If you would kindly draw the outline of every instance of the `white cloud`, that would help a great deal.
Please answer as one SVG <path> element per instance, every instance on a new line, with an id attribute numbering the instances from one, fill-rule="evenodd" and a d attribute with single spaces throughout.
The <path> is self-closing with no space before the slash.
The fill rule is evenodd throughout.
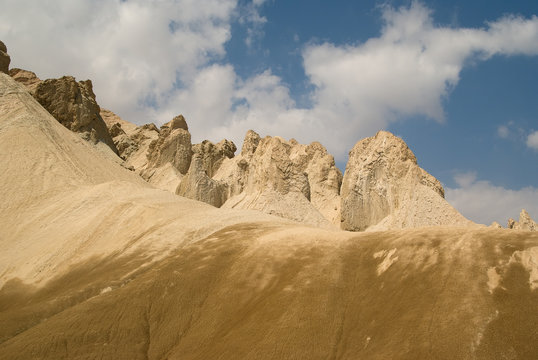
<path id="1" fill-rule="evenodd" d="M 538 150 L 538 131 L 534 131 L 528 135 L 527 140 L 526 142 L 527 146 L 535 150 Z"/>
<path id="2" fill-rule="evenodd" d="M 264 24 L 268 21 L 266 17 L 260 15 L 260 10 L 261 8 L 267 0 L 253 0 L 252 2 L 248 3 L 241 9 L 242 13 L 239 19 L 239 22 L 247 26 L 246 30 L 247 32 L 247 36 L 245 39 L 245 44 L 249 47 L 253 46 L 254 42 L 264 36 L 263 28 Z"/>
<path id="3" fill-rule="evenodd" d="M 304 52 L 305 71 L 317 89 L 313 96 L 315 105 L 311 114 L 318 122 L 342 129 L 340 136 L 328 139 L 327 143 L 332 151 L 342 155 L 358 138 L 371 134 L 393 122 L 410 115 L 424 115 L 438 121 L 444 121 L 445 116 L 442 103 L 459 81 L 460 73 L 469 59 L 485 60 L 496 54 L 510 55 L 519 54 L 534 55 L 538 53 L 538 18 L 525 19 L 517 17 L 507 17 L 491 23 L 485 29 L 451 28 L 438 27 L 433 24 L 430 11 L 418 2 L 413 2 L 410 7 L 397 9 L 386 7 L 382 16 L 385 22 L 380 36 L 358 45 L 337 46 L 330 43 L 308 46 Z"/>
<path id="4" fill-rule="evenodd" d="M 231 64 L 223 63 L 226 42 L 230 39 L 232 21 L 243 21 L 259 31 L 267 19 L 259 14 L 265 0 L 256 0 L 239 6 L 237 0 L 114 1 L 96 0 L 77 1 L 63 0 L 33 2 L 31 7 L 19 0 L 5 0 L 0 13 L 0 37 L 7 44 L 13 66 L 26 68 L 45 78 L 71 74 L 80 79 L 91 78 L 100 104 L 128 120 L 138 123 L 154 122 L 164 123 L 180 112 L 185 115 L 196 141 L 205 138 L 217 141 L 225 136 L 239 142 L 249 127 L 264 134 L 294 137 L 303 142 L 319 140 L 341 161 L 356 141 L 407 116 L 423 115 L 439 121 L 445 118 L 442 101 L 458 83 L 461 71 L 469 59 L 484 60 L 497 54 L 509 55 L 520 54 L 534 55 L 538 53 L 538 18 L 506 17 L 478 29 L 439 27 L 433 24 L 430 10 L 416 1 L 409 7 L 394 9 L 387 6 L 382 13 L 384 23 L 380 36 L 360 44 L 338 45 L 328 43 L 307 45 L 303 50 L 304 70 L 316 90 L 309 94 L 312 106 L 308 108 L 297 107 L 287 85 L 269 70 L 240 79 Z"/>
<path id="5" fill-rule="evenodd" d="M 194 0 L 154 1 L 135 0 L 125 1 L 78 1 L 64 0 L 32 2 L 30 7 L 26 2 L 15 0 L 5 0 L 0 13 L 0 35 L 8 47 L 12 60 L 12 67 L 21 67 L 34 71 L 42 78 L 57 77 L 67 74 L 75 75 L 79 79 L 91 78 L 100 104 L 117 112 L 128 120 L 139 122 L 164 121 L 158 108 L 166 103 L 174 88 L 177 79 L 186 84 L 191 83 L 198 72 L 212 61 L 225 55 L 224 45 L 230 38 L 230 23 L 237 0 L 207 0 L 202 2 Z"/>
<path id="6" fill-rule="evenodd" d="M 459 187 L 463 188 L 467 188 L 471 186 L 476 181 L 477 177 L 477 176 L 476 172 L 467 172 L 465 173 L 461 173 L 457 174 L 454 176 L 454 180 Z"/>
<path id="7" fill-rule="evenodd" d="M 497 133 L 499 137 L 505 139 L 509 137 L 510 133 L 510 131 L 507 126 L 503 125 L 499 125 L 497 129 Z"/>
<path id="8" fill-rule="evenodd" d="M 457 188 L 445 188 L 445 193 L 447 201 L 463 214 L 463 215 L 476 222 L 489 225 L 491 222 L 496 221 L 506 226 L 508 218 L 514 218 L 517 222 L 521 208 L 525 208 L 535 220 L 538 218 L 538 188 L 534 187 L 526 187 L 518 190 L 508 189 L 498 186 L 493 185 L 488 181 L 477 181 L 474 172 L 455 175 L 455 180 L 459 187 Z"/>

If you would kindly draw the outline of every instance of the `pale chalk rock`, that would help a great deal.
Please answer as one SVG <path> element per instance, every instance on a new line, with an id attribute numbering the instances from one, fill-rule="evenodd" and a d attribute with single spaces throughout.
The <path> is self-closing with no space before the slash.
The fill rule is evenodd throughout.
<path id="1" fill-rule="evenodd" d="M 518 225 L 520 230 L 531 231 L 538 231 L 538 224 L 533 220 L 525 209 L 522 209 L 521 213 L 520 214 Z"/>
<path id="2" fill-rule="evenodd" d="M 190 165 L 191 148 L 190 135 L 187 130 L 187 124 L 182 116 L 177 117 L 159 129 L 153 123 L 138 126 L 122 119 L 117 115 L 108 110 L 102 110 L 101 114 L 107 126 L 121 157 L 124 161 L 124 167 L 133 170 L 149 183 L 158 188 L 174 193 L 184 175 L 177 166 L 181 164 L 181 169 L 186 172 L 185 167 Z M 182 152 L 186 152 L 189 159 L 185 160 Z"/>
<path id="3" fill-rule="evenodd" d="M 1 41 L 0 42 L 0 72 L 7 74 L 9 73 L 9 65 L 11 60 L 10 57 L 7 52 L 7 48 L 5 44 Z"/>
<path id="4" fill-rule="evenodd" d="M 203 169 L 209 177 L 213 177 L 220 167 L 224 160 L 233 158 L 237 149 L 236 145 L 231 141 L 225 139 L 216 144 L 214 144 L 206 139 L 202 143 L 193 145 L 192 149 L 194 154 L 198 154 L 201 160 Z"/>
<path id="5" fill-rule="evenodd" d="M 227 199 L 227 185 L 221 182 L 215 180 L 208 176 L 204 163 L 202 154 L 195 152 L 192 158 L 191 164 L 188 172 L 181 181 L 176 190 L 176 194 L 207 203 L 216 207 L 221 207 Z"/>
<path id="6" fill-rule="evenodd" d="M 489 225 L 489 228 L 500 229 L 502 229 L 502 227 L 498 222 L 494 221 Z"/>
<path id="7" fill-rule="evenodd" d="M 341 228 L 345 230 L 357 231 L 398 229 L 424 226 L 445 225 L 466 226 L 474 224 L 465 218 L 444 200 L 444 190 L 438 180 L 419 167 L 415 156 L 403 140 L 386 131 L 380 131 L 375 136 L 361 140 L 353 148 L 350 153 L 343 180 L 341 191 Z"/>
<path id="8" fill-rule="evenodd" d="M 77 82 L 72 76 L 65 76 L 58 79 L 49 79 L 38 83 L 33 94 L 37 101 L 55 118 L 63 125 L 74 132 L 81 134 L 84 139 L 94 143 L 101 142 L 107 145 L 116 155 L 118 152 L 109 133 L 105 123 L 100 114 L 100 108 L 95 99 L 91 81 L 89 80 Z"/>
<path id="9" fill-rule="evenodd" d="M 126 167 L 131 168 L 139 172 L 147 166 L 147 153 L 151 142 L 158 139 L 159 135 L 159 129 L 153 124 L 147 124 L 140 126 L 133 124 L 122 119 L 110 110 L 102 109 L 100 113 L 107 126 L 109 132 L 112 138 L 120 156 L 125 162 Z"/>
<path id="10" fill-rule="evenodd" d="M 169 163 L 182 174 L 186 174 L 189 168 L 192 156 L 192 150 L 191 137 L 185 120 L 183 116 L 179 115 L 169 122 L 161 126 L 158 139 L 150 143 L 147 156 L 148 158 L 148 168 L 157 168 Z"/>
<path id="11" fill-rule="evenodd" d="M 208 203 L 216 207 L 221 207 L 226 201 L 228 194 L 228 186 L 224 183 L 211 178 L 218 170 L 224 159 L 229 159 L 233 158 L 237 148 L 233 142 L 227 140 L 223 140 L 216 145 L 207 140 L 199 144 L 196 144 L 192 147 L 193 155 L 189 169 L 186 175 L 182 180 L 176 190 L 176 194 Z"/>
<path id="12" fill-rule="evenodd" d="M 279 137 L 266 137 L 262 139 L 255 132 L 250 130 L 246 134 L 241 154 L 233 159 L 225 160 L 213 178 L 228 185 L 228 199 L 223 207 L 260 210 L 267 213 L 317 226 L 331 227 L 338 222 L 339 192 L 342 176 L 334 163 L 334 159 L 319 142 L 304 146 L 293 140 L 287 141 Z"/>
<path id="13" fill-rule="evenodd" d="M 538 231 L 538 224 L 533 220 L 525 209 L 522 209 L 521 213 L 520 211 L 519 221 L 516 222 L 514 219 L 510 218 L 508 221 L 507 228 L 516 230 L 531 231 Z"/>

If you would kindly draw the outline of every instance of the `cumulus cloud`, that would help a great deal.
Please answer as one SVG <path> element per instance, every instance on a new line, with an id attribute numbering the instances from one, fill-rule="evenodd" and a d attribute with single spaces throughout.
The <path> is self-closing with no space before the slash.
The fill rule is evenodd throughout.
<path id="1" fill-rule="evenodd" d="M 379 37 L 370 39 L 363 44 L 338 46 L 330 43 L 308 46 L 304 52 L 305 71 L 317 89 L 312 97 L 315 104 L 311 114 L 321 124 L 321 119 L 331 126 L 338 126 L 343 129 L 340 138 L 330 139 L 330 146 L 336 153 L 342 153 L 359 137 L 370 134 L 394 121 L 413 115 L 423 115 L 441 122 L 445 119 L 442 102 L 459 81 L 461 70 L 471 60 L 485 60 L 497 54 L 510 55 L 520 54 L 533 55 L 538 54 L 538 18 L 525 19 L 518 17 L 507 17 L 488 23 L 485 28 L 479 29 L 439 27 L 433 24 L 430 10 L 418 2 L 413 2 L 411 6 L 397 9 L 386 7 L 383 13 L 384 26 Z"/>
<path id="2" fill-rule="evenodd" d="M 8 47 L 12 60 L 12 66 L 25 68 L 34 71 L 42 78 L 55 77 L 70 74 L 80 79 L 91 78 L 94 83 L 94 88 L 100 104 L 113 110 L 129 120 L 138 122 L 163 121 L 160 107 L 168 103 L 178 84 L 192 84 L 199 71 L 225 55 L 224 45 L 230 38 L 230 23 L 237 4 L 236 0 L 206 0 L 202 2 L 193 0 L 160 1 L 156 0 L 104 1 L 73 1 L 69 0 L 37 1 L 30 6 L 25 2 L 16 0 L 5 0 L 0 13 L 0 35 Z"/>
<path id="3" fill-rule="evenodd" d="M 442 101 L 458 83 L 461 70 L 470 61 L 485 60 L 495 55 L 536 55 L 538 51 L 538 18 L 505 17 L 477 29 L 435 26 L 429 9 L 417 2 L 398 9 L 387 7 L 382 11 L 383 25 L 379 36 L 360 44 L 337 45 L 331 43 L 311 44 L 303 48 L 304 71 L 315 90 L 308 94 L 311 106 L 307 108 L 298 107 L 286 83 L 269 69 L 246 78 L 239 77 L 231 64 L 225 63 L 225 45 L 231 36 L 231 23 L 242 20 L 258 32 L 267 20 L 259 14 L 265 0 L 241 2 L 235 0 L 115 1 L 93 0 L 80 1 L 60 0 L 33 3 L 31 7 L 18 0 L 5 0 L 0 15 L 0 35 L 8 46 L 13 65 L 35 71 L 42 77 L 55 77 L 70 73 L 80 79 L 91 78 L 100 104 L 137 123 L 154 122 L 161 124 L 180 112 L 186 116 L 195 141 L 205 138 L 216 141 L 227 136 L 238 143 L 249 128 L 268 134 L 294 137 L 303 142 L 319 140 L 341 161 L 356 141 L 408 116 L 423 115 L 441 122 L 445 117 Z"/>
<path id="4" fill-rule="evenodd" d="M 457 174 L 454 179 L 458 186 L 457 188 L 445 188 L 445 195 L 447 200 L 458 210 L 465 216 L 476 222 L 489 225 L 491 222 L 496 221 L 506 226 L 508 218 L 518 219 L 521 209 L 525 208 L 534 219 L 538 218 L 538 188 L 534 187 L 526 187 L 518 190 L 508 189 L 500 186 L 496 186 L 487 181 L 477 180 L 475 173 L 467 173 Z"/>
<path id="5" fill-rule="evenodd" d="M 535 132 L 532 132 L 528 135 L 526 143 L 528 147 L 529 147 L 535 150 L 538 150 L 538 131 L 533 131 Z"/>

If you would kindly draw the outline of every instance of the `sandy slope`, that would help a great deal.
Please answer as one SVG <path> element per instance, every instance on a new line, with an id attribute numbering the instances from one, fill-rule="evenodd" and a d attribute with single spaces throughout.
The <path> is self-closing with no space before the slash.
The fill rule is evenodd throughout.
<path id="1" fill-rule="evenodd" d="M 17 84 L 0 73 L 0 194 L 0 359 L 442 359 L 537 359 L 538 351 L 538 234 L 494 229 L 432 228 L 359 234 L 310 228 L 254 212 L 219 209 L 154 189 L 58 124 Z"/>
<path id="2" fill-rule="evenodd" d="M 101 151 L 62 126 L 39 105 L 23 87 L 6 75 L 0 73 L 0 163 L 2 167 L 0 178 L 2 198 L 0 202 L 0 286 L 8 279 L 15 276 L 27 282 L 46 280 L 68 266 L 91 256 L 125 252 L 143 246 L 162 256 L 171 248 L 185 241 L 193 241 L 224 226 L 245 221 L 275 221 L 272 217 L 252 212 L 216 212 L 213 207 L 153 188 L 138 176 L 105 157 Z"/>

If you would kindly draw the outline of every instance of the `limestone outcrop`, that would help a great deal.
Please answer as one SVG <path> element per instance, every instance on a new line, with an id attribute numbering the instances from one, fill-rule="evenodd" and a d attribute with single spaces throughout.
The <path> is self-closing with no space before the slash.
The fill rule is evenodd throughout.
<path id="1" fill-rule="evenodd" d="M 233 142 L 227 140 L 223 140 L 216 144 L 206 140 L 201 143 L 192 146 L 193 155 L 189 169 L 186 175 L 182 180 L 176 190 L 176 194 L 208 203 L 216 207 L 221 207 L 226 201 L 228 194 L 228 185 L 220 181 L 214 180 L 211 178 L 218 170 L 224 160 L 233 158 L 237 148 Z"/>
<path id="2" fill-rule="evenodd" d="M 439 181 L 418 166 L 416 158 L 403 140 L 386 131 L 380 131 L 373 137 L 367 138 L 358 142 L 351 151 L 343 180 L 341 192 L 341 213 L 342 229 L 354 231 L 394 229 L 413 227 L 439 225 L 457 225 L 466 226 L 472 224 L 444 200 L 444 189 Z"/>
<path id="3" fill-rule="evenodd" d="M 9 65 L 11 60 L 10 57 L 7 52 L 7 48 L 5 44 L 1 41 L 0 42 L 0 72 L 2 72 L 8 74 L 9 72 Z"/>
<path id="4" fill-rule="evenodd" d="M 191 141 L 191 137 L 185 120 L 183 116 L 179 115 L 169 122 L 161 126 L 158 139 L 154 140 L 149 146 L 147 157 L 148 157 L 148 168 L 157 168 L 169 163 L 182 174 L 186 174 L 189 168 L 192 156 Z"/>
<path id="5" fill-rule="evenodd" d="M 100 108 L 95 99 L 92 84 L 90 80 L 82 81 L 77 82 L 74 77 L 68 76 L 57 79 L 50 79 L 40 82 L 36 87 L 33 95 L 40 104 L 63 125 L 67 128 L 73 131 L 81 134 L 83 138 L 94 143 L 101 142 L 105 144 L 113 151 L 117 154 L 118 152 L 109 133 L 105 123 L 100 115 Z"/>
<path id="6" fill-rule="evenodd" d="M 510 218 L 508 221 L 507 228 L 510 229 L 528 231 L 538 231 L 538 224 L 533 220 L 525 209 L 522 209 L 520 213 L 519 220 L 520 221 L 515 221 L 514 219 Z"/>
<path id="7" fill-rule="evenodd" d="M 240 155 L 232 159 L 225 160 L 213 178 L 228 185 L 228 199 L 223 206 L 233 208 L 254 209 L 316 226 L 331 227 L 338 223 L 339 193 L 342 176 L 332 157 L 321 144 L 315 142 L 309 145 L 300 144 L 294 140 L 287 141 L 279 137 L 266 137 L 262 139 L 253 131 L 248 131 Z"/>

